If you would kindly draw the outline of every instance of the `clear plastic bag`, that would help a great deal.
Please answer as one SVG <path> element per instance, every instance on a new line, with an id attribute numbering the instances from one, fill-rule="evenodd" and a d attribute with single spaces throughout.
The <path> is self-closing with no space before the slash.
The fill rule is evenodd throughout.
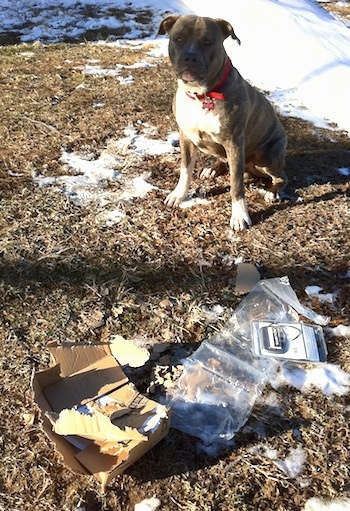
<path id="1" fill-rule="evenodd" d="M 177 387 L 171 400 L 172 416 L 172 426 L 182 431 L 200 438 L 207 444 L 231 439 L 247 420 L 257 397 L 260 393 L 264 384 L 264 375 L 250 364 L 234 356 L 207 342 L 203 342 L 199 349 L 191 356 L 184 361 L 184 371 L 177 383 Z"/>
<path id="2" fill-rule="evenodd" d="M 169 392 L 166 398 L 167 403 L 172 409 L 171 426 L 199 438 L 206 444 L 228 442 L 245 423 L 251 414 L 252 409 L 268 378 L 272 378 L 279 364 L 274 358 L 257 356 L 253 353 L 251 337 L 251 322 L 255 320 L 267 319 L 273 322 L 293 323 L 300 321 L 299 314 L 320 325 L 326 325 L 329 319 L 317 314 L 300 303 L 287 277 L 261 280 L 241 302 L 223 330 L 208 340 L 204 341 L 198 349 L 184 361 L 184 370 L 176 385 Z"/>
<path id="3" fill-rule="evenodd" d="M 329 318 L 320 315 L 308 308 L 302 305 L 299 301 L 296 294 L 290 285 L 288 277 L 282 277 L 280 278 L 267 279 L 259 282 L 241 302 L 236 309 L 227 326 L 228 330 L 244 342 L 250 344 L 250 327 L 251 321 L 263 320 L 267 319 L 273 322 L 291 323 L 299 321 L 299 314 L 311 321 L 320 325 L 325 325 L 329 322 Z"/>

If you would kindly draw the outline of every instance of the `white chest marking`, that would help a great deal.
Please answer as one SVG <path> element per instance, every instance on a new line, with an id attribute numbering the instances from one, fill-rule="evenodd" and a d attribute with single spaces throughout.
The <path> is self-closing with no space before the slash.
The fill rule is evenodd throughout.
<path id="1" fill-rule="evenodd" d="M 197 99 L 193 99 L 187 96 L 185 91 L 181 89 L 178 89 L 176 95 L 176 119 L 179 127 L 190 140 L 197 146 L 200 139 L 200 132 L 204 132 L 210 136 L 215 142 L 221 128 L 221 123 L 219 117 L 215 112 L 215 106 L 213 110 L 202 107 L 202 102 Z"/>

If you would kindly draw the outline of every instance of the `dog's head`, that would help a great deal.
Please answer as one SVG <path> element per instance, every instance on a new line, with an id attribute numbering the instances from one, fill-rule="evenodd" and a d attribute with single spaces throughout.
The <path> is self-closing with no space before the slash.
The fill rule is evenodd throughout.
<path id="1" fill-rule="evenodd" d="M 168 34 L 170 39 L 169 42 L 169 53 L 170 59 L 177 77 L 189 87 L 209 87 L 217 81 L 217 77 L 225 64 L 227 56 L 223 46 L 224 40 L 230 36 L 240 44 L 240 41 L 236 35 L 230 23 L 224 20 L 190 15 L 180 16 L 172 15 L 165 18 L 160 25 L 158 33 L 160 35 Z"/>

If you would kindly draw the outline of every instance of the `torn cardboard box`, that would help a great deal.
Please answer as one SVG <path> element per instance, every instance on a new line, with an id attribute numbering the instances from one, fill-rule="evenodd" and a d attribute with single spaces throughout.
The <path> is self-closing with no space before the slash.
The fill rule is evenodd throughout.
<path id="1" fill-rule="evenodd" d="M 167 434 L 169 429 L 169 410 L 139 393 L 128 379 L 116 357 L 117 347 L 125 344 L 115 343 L 103 345 L 49 344 L 53 364 L 49 369 L 36 373 L 33 379 L 34 398 L 39 408 L 44 430 L 63 457 L 65 463 L 75 472 L 85 474 L 93 474 L 104 486 L 116 475 L 120 474 L 147 452 Z M 125 353 L 121 353 L 121 358 L 125 361 Z"/>

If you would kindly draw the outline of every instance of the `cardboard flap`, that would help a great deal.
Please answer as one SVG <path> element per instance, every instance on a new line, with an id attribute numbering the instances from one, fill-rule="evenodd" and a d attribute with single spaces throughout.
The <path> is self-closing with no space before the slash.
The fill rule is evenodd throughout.
<path id="1" fill-rule="evenodd" d="M 76 451 L 72 445 L 67 442 L 64 438 L 57 435 L 52 431 L 51 424 L 48 418 L 44 413 L 47 412 L 51 409 L 49 404 L 43 392 L 42 384 L 48 381 L 52 383 L 52 379 L 57 378 L 59 379 L 59 366 L 52 368 L 47 371 L 35 374 L 32 383 L 36 405 L 38 406 L 39 414 L 43 429 L 48 438 L 53 442 L 67 465 L 71 467 L 76 473 L 88 474 L 87 470 L 75 457 Z"/>
<path id="2" fill-rule="evenodd" d="M 109 345 L 107 344 L 81 344 L 67 343 L 59 344 L 52 342 L 48 344 L 51 356 L 55 365 L 60 363 L 61 371 L 61 376 L 65 377 L 81 370 L 93 364 L 110 354 Z"/>
<path id="3" fill-rule="evenodd" d="M 124 447 L 123 443 L 135 440 L 139 442 L 147 441 L 147 437 L 139 433 L 137 429 L 131 427 L 127 427 L 123 430 L 111 423 L 109 418 L 96 410 L 91 415 L 87 415 L 76 410 L 63 409 L 56 420 L 51 416 L 53 424 L 53 429 L 55 433 L 63 436 L 70 435 L 77 435 L 91 440 L 100 447 L 101 452 L 115 455 L 121 451 Z"/>
<path id="4" fill-rule="evenodd" d="M 115 335 L 117 336 L 112 337 L 110 341 L 109 347 L 112 354 L 120 363 L 122 366 L 127 365 L 131 367 L 140 367 L 144 365 L 149 359 L 150 355 L 149 351 L 145 348 L 138 346 L 131 341 L 127 340 L 119 335 Z"/>
<path id="5" fill-rule="evenodd" d="M 59 412 L 65 408 L 70 408 L 85 403 L 105 394 L 112 392 L 115 389 L 127 383 L 128 379 L 122 370 L 120 365 L 111 354 L 99 360 L 95 363 L 83 369 L 44 388 L 44 393 L 51 406 L 53 411 Z"/>
<path id="6" fill-rule="evenodd" d="M 158 428 L 152 433 L 147 442 L 141 442 L 132 441 L 128 443 L 124 451 L 116 456 L 100 453 L 98 445 L 92 444 L 77 454 L 76 457 L 79 462 L 104 485 L 114 476 L 123 472 L 161 440 L 167 434 L 169 427 L 169 410 L 167 410 L 168 418 L 163 418 Z"/>
<path id="7" fill-rule="evenodd" d="M 76 457 L 80 464 L 86 468 L 90 474 L 93 474 L 104 486 L 110 477 L 113 470 L 116 469 L 116 473 L 119 473 L 118 467 L 126 463 L 130 455 L 128 449 L 121 452 L 116 456 L 101 453 L 98 446 L 92 443 L 90 446 L 76 454 Z"/>

